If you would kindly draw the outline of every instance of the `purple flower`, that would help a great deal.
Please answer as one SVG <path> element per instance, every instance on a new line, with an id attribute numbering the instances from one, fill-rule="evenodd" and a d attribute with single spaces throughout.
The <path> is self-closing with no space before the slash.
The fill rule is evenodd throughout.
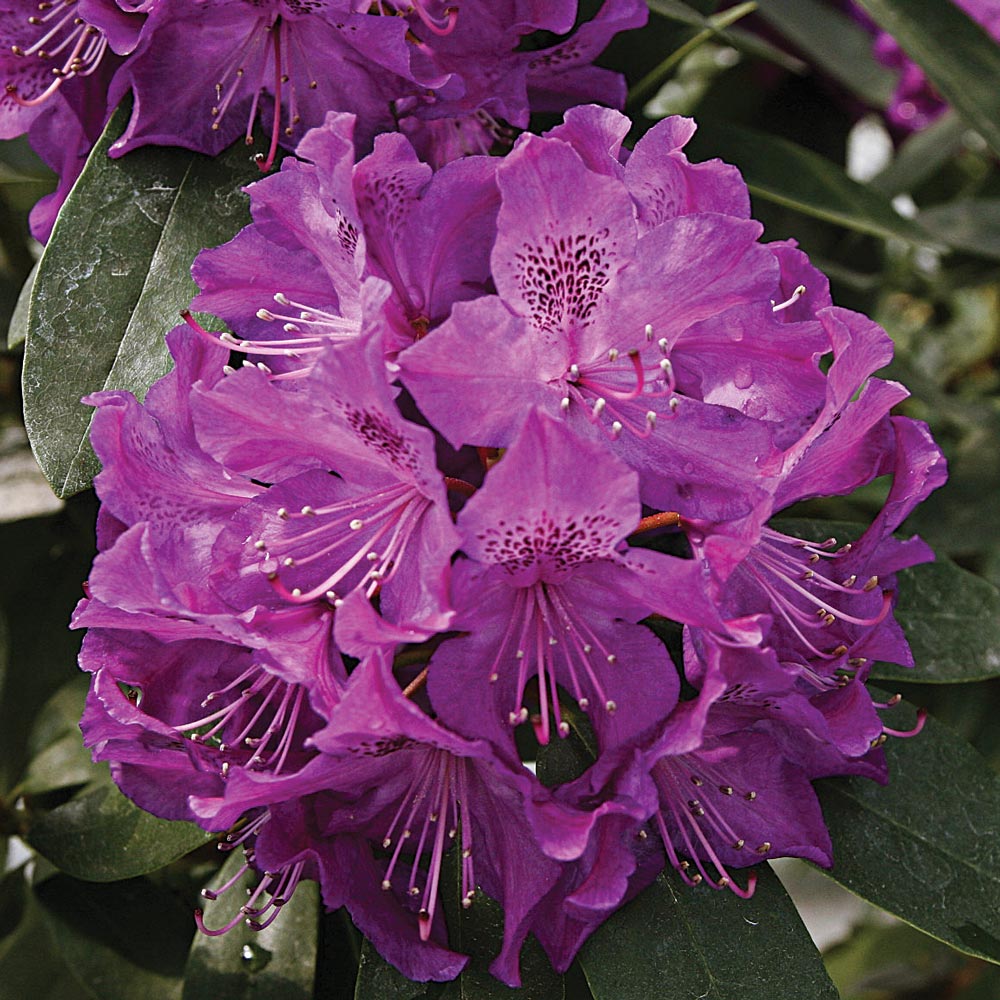
<path id="1" fill-rule="evenodd" d="M 457 851 L 462 906 L 473 907 L 480 888 L 503 905 L 506 920 L 503 946 L 491 969 L 509 985 L 519 985 L 518 957 L 534 904 L 553 884 L 561 869 L 537 847 L 529 820 L 549 796 L 520 762 L 507 760 L 483 740 L 462 738 L 437 724 L 400 692 L 382 656 L 364 662 L 352 677 L 341 703 L 329 714 L 329 723 L 309 740 L 321 753 L 297 774 L 278 780 L 246 771 L 234 773 L 224 789 L 225 805 L 200 797 L 194 803 L 195 810 L 232 819 L 248 809 L 282 801 L 304 803 L 314 831 L 309 844 L 318 857 L 324 902 L 330 909 L 346 904 L 357 924 L 387 958 L 412 979 L 452 979 L 465 964 L 465 958 L 447 949 L 439 895 L 445 854 Z M 281 813 L 271 804 L 272 818 Z"/>
<path id="2" fill-rule="evenodd" d="M 268 150 L 257 157 L 263 170 L 271 167 L 279 145 L 293 145 L 306 129 L 320 124 L 328 110 L 357 113 L 359 146 L 369 148 L 376 134 L 395 130 L 402 121 L 409 132 L 419 133 L 421 120 L 454 120 L 474 145 L 462 151 L 433 132 L 421 138 L 429 158 L 438 164 L 456 152 L 479 152 L 493 143 L 488 137 L 497 117 L 524 127 L 531 105 L 530 80 L 546 85 L 558 79 L 558 111 L 584 97 L 606 96 L 594 88 L 613 79 L 610 100 L 624 100 L 620 79 L 590 65 L 615 32 L 645 23 L 646 9 L 638 0 L 609 0 L 596 19 L 550 53 L 551 64 L 538 68 L 546 55 L 517 52 L 522 37 L 538 29 L 566 32 L 572 26 L 577 4 L 568 0 L 552 5 L 470 2 L 457 7 L 436 1 L 411 4 L 328 2 L 308 5 L 277 0 L 250 6 L 241 0 L 174 0 L 153 6 L 145 32 L 124 73 L 136 96 L 132 121 L 112 150 L 114 156 L 146 143 L 179 145 L 209 153 L 218 153 L 242 133 L 250 144 L 258 115 L 269 135 Z M 197 38 L 198 59 L 190 61 L 191 38 Z M 540 102 L 546 109 L 554 101 L 547 93 Z M 483 129 L 482 137 L 472 138 L 470 127 Z"/>
<path id="3" fill-rule="evenodd" d="M 192 271 L 202 290 L 192 306 L 224 317 L 236 335 L 236 345 L 279 371 L 295 371 L 309 365 L 325 344 L 360 334 L 362 285 L 368 275 L 385 279 L 392 293 L 382 306 L 385 322 L 381 339 L 390 358 L 445 320 L 454 302 L 480 294 L 489 280 L 489 251 L 493 241 L 499 196 L 494 180 L 495 160 L 476 156 L 435 171 L 418 160 L 406 139 L 397 135 L 380 136 L 373 152 L 355 165 L 354 116 L 329 114 L 324 126 L 308 133 L 297 149 L 302 160 L 286 158 L 280 172 L 248 187 L 254 222 L 223 247 L 201 252 Z"/>
<path id="4" fill-rule="evenodd" d="M 537 676 L 539 712 L 533 723 L 539 742 L 547 743 L 552 729 L 565 736 L 570 727 L 561 714 L 558 687 L 564 688 L 591 717 L 602 741 L 623 741 L 661 720 L 676 704 L 679 680 L 665 649 L 649 630 L 634 623 L 655 611 L 680 620 L 711 621 L 715 610 L 701 598 L 697 563 L 644 550 L 623 548 L 623 539 L 639 522 L 637 475 L 595 443 L 579 439 L 562 422 L 535 412 L 458 518 L 465 558 L 455 566 L 456 627 L 470 634 L 444 642 L 434 655 L 428 687 L 432 703 L 442 718 L 465 733 L 484 733 L 501 745 L 511 739 L 496 724 L 500 719 L 512 726 L 529 720 L 524 694 L 528 681 Z"/>
<path id="5" fill-rule="evenodd" d="M 636 150 L 639 165 L 631 173 L 606 154 L 595 155 L 602 169 L 594 171 L 568 141 L 526 135 L 496 171 L 502 199 L 491 267 L 498 294 L 456 304 L 448 321 L 399 357 L 403 380 L 422 410 L 452 445 L 507 446 L 533 406 L 566 421 L 580 436 L 603 440 L 640 474 L 641 500 L 660 509 L 725 516 L 747 510 L 754 498 L 753 484 L 774 456 L 769 426 L 733 408 L 679 395 L 671 357 L 673 346 L 691 326 L 754 299 L 767 302 L 779 275 L 775 256 L 757 242 L 761 230 L 755 222 L 708 211 L 677 215 L 679 199 L 666 192 L 682 162 L 670 161 L 664 185 L 655 188 L 652 164 L 640 155 L 644 143 L 672 145 L 669 122 L 651 131 Z M 636 218 L 643 209 L 652 227 L 645 234 Z M 722 187 L 728 191 L 729 168 L 721 168 Z M 498 331 L 484 343 L 482 329 Z"/>
<path id="6" fill-rule="evenodd" d="M 56 216 L 122 93 L 115 85 L 116 72 L 137 43 L 145 18 L 143 11 L 108 0 L 64 0 L 40 6 L 33 0 L 18 0 L 0 13 L 0 70 L 4 90 L 0 97 L 0 138 L 10 138 L 27 132 L 32 147 L 59 176 L 57 191 L 43 198 L 31 213 L 31 232 L 41 243 L 48 240 Z"/>
<path id="7" fill-rule="evenodd" d="M 127 393 L 95 394 L 94 447 L 101 460 L 100 552 L 73 624 L 89 628 L 80 664 L 94 676 L 83 725 L 87 742 L 131 798 L 160 815 L 194 820 L 245 852 L 241 874 L 206 893 L 210 900 L 257 872 L 250 898 L 232 921 L 199 914 L 205 933 L 269 925 L 303 877 L 319 882 L 327 908 L 345 907 L 382 954 L 413 979 L 451 979 L 468 961 L 448 940 L 443 874 L 454 865 L 463 907 L 488 894 L 504 908 L 504 936 L 490 969 L 507 984 L 519 983 L 518 951 L 532 932 L 561 970 L 596 926 L 669 865 L 685 882 L 750 895 L 756 877 L 736 870 L 779 855 L 830 863 L 831 849 L 811 780 L 854 773 L 885 781 L 886 704 L 875 704 L 864 685 L 873 659 L 909 663 L 909 650 L 893 615 L 896 572 L 931 557 L 922 541 L 893 536 L 915 505 L 944 480 L 944 461 L 923 424 L 891 413 L 906 389 L 873 375 L 892 358 L 889 337 L 867 318 L 832 305 L 827 282 L 792 243 L 762 244 L 739 173 L 722 163 L 690 164 L 682 152 L 694 126 L 681 118 L 660 123 L 627 155 L 621 144 L 630 123 L 612 110 L 581 107 L 545 136 L 523 136 L 505 160 L 474 156 L 433 170 L 402 135 L 384 136 L 356 163 L 353 116 L 331 113 L 275 175 L 250 187 L 254 224 L 197 262 L 198 307 L 219 312 L 234 330 L 218 339 L 190 318 L 169 336 L 177 367 L 139 403 Z M 503 3 L 497 6 L 418 3 L 404 18 L 341 10 L 344 21 L 407 26 L 421 44 L 407 56 L 441 64 L 500 32 L 505 52 L 531 26 L 567 31 L 574 4 Z M 871 526 L 846 543 L 804 541 L 774 516 L 803 499 L 848 494 L 884 475 L 893 483 Z M 521 761 L 574 726 L 595 760 L 579 778 L 546 790 Z M 659 635 L 664 618 L 683 628 L 683 663 L 675 663 Z M 462 102 L 457 65 L 434 99 Z M 267 37 L 280 57 L 285 20 Z"/>

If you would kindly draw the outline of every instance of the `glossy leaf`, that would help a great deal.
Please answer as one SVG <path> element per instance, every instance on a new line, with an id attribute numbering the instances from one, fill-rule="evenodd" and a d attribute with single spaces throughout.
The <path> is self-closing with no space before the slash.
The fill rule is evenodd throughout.
<path id="1" fill-rule="evenodd" d="M 860 778 L 829 779 L 817 784 L 834 847 L 834 866 L 828 874 L 853 892 L 962 951 L 1000 964 L 1000 807 L 1000 779 L 979 754 L 947 728 L 930 718 L 921 734 L 909 739 L 890 739 L 886 749 L 891 778 L 886 788 Z M 915 709 L 905 704 L 882 714 L 886 725 L 905 731 L 915 723 Z"/>
<path id="2" fill-rule="evenodd" d="M 881 663 L 874 673 L 878 678 L 915 681 L 925 683 L 945 683 L 980 680 L 1000 676 L 1000 591 L 986 580 L 962 569 L 947 559 L 940 559 L 935 563 L 914 567 L 898 574 L 899 594 L 896 616 L 909 641 L 915 662 L 913 670 Z"/>
<path id="3" fill-rule="evenodd" d="M 365 940 L 362 947 L 355 992 L 355 1000 L 427 1000 L 436 994 L 440 988 L 436 984 L 420 983 L 409 980 L 380 956 L 370 941 Z"/>
<path id="4" fill-rule="evenodd" d="M 173 894 L 143 878 L 95 886 L 59 874 L 44 881 L 35 891 L 42 907 L 48 929 L 75 978 L 99 1000 L 137 1000 L 154 997 L 158 1000 L 179 1000 L 187 946 L 193 929 L 189 911 Z"/>
<path id="5" fill-rule="evenodd" d="M 187 962 L 182 1000 L 312 1000 L 317 957 L 318 886 L 314 882 L 302 881 L 273 923 L 260 932 L 253 931 L 242 921 L 229 932 L 216 937 L 199 934 L 194 938 Z M 207 904 L 206 924 L 219 928 L 236 916 L 247 898 L 245 888 L 256 885 L 260 876 L 248 873 L 241 881 L 217 900 Z M 211 883 L 212 888 L 220 886 L 237 873 L 244 862 L 242 851 L 234 850 Z"/>
<path id="6" fill-rule="evenodd" d="M 179 322 L 177 313 L 188 305 L 196 289 L 188 271 L 198 250 L 223 243 L 249 221 L 247 199 L 238 188 L 259 176 L 242 141 L 216 159 L 181 149 L 145 148 L 113 161 L 106 152 L 125 127 L 129 108 L 123 107 L 114 115 L 63 208 L 39 265 L 29 307 L 23 381 L 26 427 L 41 468 L 58 496 L 65 497 L 87 488 L 98 467 L 88 440 L 92 409 L 79 402 L 82 396 L 101 389 L 128 389 L 142 399 L 148 386 L 169 369 L 164 335 Z"/>
<path id="7" fill-rule="evenodd" d="M 876 22 L 893 36 L 911 58 L 921 66 L 938 91 L 990 145 L 996 152 L 1000 153 L 1000 46 L 956 5 L 938 0 L 858 0 Z"/>
<path id="8" fill-rule="evenodd" d="M 595 1000 L 648 1000 L 652 997 L 699 998 L 703 1000 L 772 1000 L 776 997 L 800 997 L 812 1000 L 837 1000 L 837 993 L 793 905 L 775 875 L 762 864 L 756 892 L 750 900 L 742 900 L 727 891 L 688 887 L 672 874 L 664 874 L 599 928 L 581 950 L 580 960 Z"/>
<path id="9" fill-rule="evenodd" d="M 777 30 L 826 74 L 866 102 L 875 106 L 886 105 L 895 86 L 892 73 L 873 59 L 871 36 L 858 24 L 834 6 L 817 0 L 768 0 L 759 7 L 760 16 Z"/>
<path id="10" fill-rule="evenodd" d="M 46 813 L 30 824 L 26 838 L 32 847 L 63 871 L 85 881 L 104 882 L 128 878 L 154 871 L 189 852 L 209 840 L 211 836 L 193 824 L 163 820 L 144 812 L 127 799 L 107 780 L 87 787 L 78 796 Z"/>
<path id="11" fill-rule="evenodd" d="M 692 145 L 695 159 L 717 156 L 736 165 L 741 171 L 752 194 L 765 199 L 855 231 L 885 238 L 894 238 L 918 245 L 934 245 L 936 240 L 918 225 L 900 215 L 885 196 L 868 186 L 853 180 L 836 164 L 822 156 L 784 139 L 728 124 L 723 125 L 702 121 Z"/>

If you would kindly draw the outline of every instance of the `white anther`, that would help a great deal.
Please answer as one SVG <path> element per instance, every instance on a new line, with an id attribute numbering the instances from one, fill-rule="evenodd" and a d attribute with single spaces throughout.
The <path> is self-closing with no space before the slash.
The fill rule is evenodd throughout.
<path id="1" fill-rule="evenodd" d="M 654 332 L 652 324 L 646 324 L 644 330 L 647 341 L 652 341 L 654 336 Z"/>
<path id="2" fill-rule="evenodd" d="M 665 354 L 668 352 L 669 346 L 669 341 L 665 338 L 660 338 L 657 343 L 661 351 Z"/>
<path id="3" fill-rule="evenodd" d="M 657 414 L 651 410 L 647 411 L 645 419 L 650 428 L 656 427 Z"/>
<path id="4" fill-rule="evenodd" d="M 569 734 L 570 729 L 569 724 L 564 721 L 561 721 L 558 726 L 558 729 L 561 735 L 565 736 Z"/>
<path id="5" fill-rule="evenodd" d="M 679 406 L 679 403 L 676 397 L 670 399 L 669 403 L 669 407 L 672 412 L 676 412 Z"/>
<path id="6" fill-rule="evenodd" d="M 236 369 L 231 366 L 227 364 L 222 369 L 224 376 L 229 376 L 235 373 Z"/>
<path id="7" fill-rule="evenodd" d="M 277 511 L 277 517 L 285 521 L 289 516 L 288 510 L 284 507 L 280 507 Z"/>
<path id="8" fill-rule="evenodd" d="M 613 714 L 617 708 L 616 702 L 612 700 L 608 700 L 605 705 L 606 710 L 609 714 Z"/>
<path id="9" fill-rule="evenodd" d="M 294 558 L 289 556 L 283 559 L 282 562 L 284 566 L 290 568 L 294 566 L 295 562 Z"/>
<path id="10" fill-rule="evenodd" d="M 611 348 L 608 353 L 608 361 L 612 362 L 616 361 L 619 355 L 619 351 L 615 348 Z"/>
<path id="11" fill-rule="evenodd" d="M 571 403 L 570 397 L 567 396 L 562 399 L 560 403 L 560 408 L 564 413 L 568 411 L 570 407 Z"/>
<path id="12" fill-rule="evenodd" d="M 298 598 L 302 596 L 302 592 L 300 588 L 295 588 L 291 591 L 292 597 Z"/>
<path id="13" fill-rule="evenodd" d="M 570 365 L 569 372 L 570 378 L 573 382 L 579 379 L 580 372 L 577 364 L 574 363 Z"/>
<path id="14" fill-rule="evenodd" d="M 360 519 L 355 518 L 350 521 L 349 526 L 350 530 L 355 531 L 360 530 L 364 526 L 364 522 Z"/>
<path id="15" fill-rule="evenodd" d="M 272 371 L 268 366 L 262 362 L 258 362 L 256 366 L 261 372 L 267 375 L 272 374 Z"/>
<path id="16" fill-rule="evenodd" d="M 257 318 L 266 321 L 274 321 L 276 318 L 274 314 L 265 308 L 259 308 L 256 313 Z"/>
<path id="17" fill-rule="evenodd" d="M 258 539 L 254 544 L 254 548 L 259 551 L 264 551 L 266 548 L 266 542 L 262 539 Z"/>
<path id="18" fill-rule="evenodd" d="M 286 306 L 291 305 L 290 300 L 283 293 L 279 292 L 274 295 L 274 300 L 281 305 Z"/>
<path id="19" fill-rule="evenodd" d="M 617 660 L 616 654 L 608 654 L 606 658 L 608 663 L 612 665 L 616 664 Z"/>
<path id="20" fill-rule="evenodd" d="M 664 358 L 659 362 L 659 366 L 663 374 L 669 376 L 672 370 L 672 365 L 669 359 Z"/>
<path id="21" fill-rule="evenodd" d="M 585 697 L 579 699 L 578 704 L 581 710 L 587 710 L 589 707 L 589 699 Z"/>
<path id="22" fill-rule="evenodd" d="M 301 508 L 301 514 L 305 516 L 310 516 L 315 515 L 316 512 L 315 509 L 308 505 L 306 505 Z"/>
<path id="23" fill-rule="evenodd" d="M 554 646 L 558 645 L 558 640 L 553 636 L 549 636 L 548 641 L 548 646 Z"/>
<path id="24" fill-rule="evenodd" d="M 596 417 L 600 416 L 606 406 L 606 400 L 602 397 L 598 397 L 593 404 L 593 415 Z"/>
<path id="25" fill-rule="evenodd" d="M 611 429 L 611 435 L 613 439 L 617 439 L 620 435 L 623 429 L 623 426 L 621 422 L 616 420 L 612 422 Z"/>
<path id="26" fill-rule="evenodd" d="M 583 650 L 585 654 L 589 654 L 593 649 L 592 645 L 588 643 L 583 645 Z"/>

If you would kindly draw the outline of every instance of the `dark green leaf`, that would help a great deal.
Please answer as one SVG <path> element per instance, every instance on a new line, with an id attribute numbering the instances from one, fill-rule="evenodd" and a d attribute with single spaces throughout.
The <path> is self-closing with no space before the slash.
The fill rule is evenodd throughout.
<path id="1" fill-rule="evenodd" d="M 190 912 L 172 894 L 144 879 L 97 885 L 82 883 L 63 874 L 46 880 L 35 889 L 51 933 L 75 978 L 100 1000 L 179 1000 L 185 959 L 192 930 Z"/>
<path id="2" fill-rule="evenodd" d="M 837 1000 L 837 993 L 826 974 L 822 962 L 783 887 L 766 865 L 759 867 L 756 894 L 744 902 L 727 891 L 688 887 L 672 874 L 663 875 L 598 929 L 580 952 L 580 959 L 595 1000 L 647 1000 L 656 996 L 690 1000 L 771 1000 L 778 997 Z"/>
<path id="3" fill-rule="evenodd" d="M 527 940 L 521 954 L 521 970 L 522 986 L 516 989 L 508 987 L 493 977 L 488 970 L 489 963 L 499 950 L 503 931 L 503 915 L 500 906 L 480 892 L 471 909 L 449 914 L 449 939 L 452 949 L 471 954 L 470 963 L 456 979 L 446 985 L 439 1000 L 565 1000 L 563 977 L 555 972 L 537 941 L 532 936 Z"/>
<path id="4" fill-rule="evenodd" d="M 26 838 L 32 847 L 63 871 L 85 881 L 104 882 L 128 878 L 150 872 L 180 857 L 206 842 L 211 836 L 192 824 L 162 820 L 143 811 L 128 800 L 108 781 L 86 787 L 77 797 L 45 814 L 30 825 Z"/>
<path id="5" fill-rule="evenodd" d="M 902 144 L 890 164 L 870 182 L 873 187 L 890 197 L 903 193 L 909 193 L 930 176 L 961 148 L 968 128 L 964 121 L 952 111 L 948 111 L 927 128 L 911 135 Z"/>
<path id="6" fill-rule="evenodd" d="M 1000 198 L 971 198 L 952 201 L 926 209 L 917 215 L 918 222 L 942 241 L 957 249 L 993 259 L 1000 259 Z"/>
<path id="7" fill-rule="evenodd" d="M 30 762 L 24 778 L 18 787 L 23 795 L 35 795 L 76 785 L 82 785 L 94 780 L 96 767 L 91 760 L 90 752 L 83 747 L 81 734 L 77 732 L 67 734 L 51 744 Z"/>
<path id="8" fill-rule="evenodd" d="M 9 668 L 0 691 L 0 784 L 7 790 L 22 774 L 27 763 L 27 742 L 37 712 L 67 680 L 80 675 L 76 663 L 81 636 L 66 627 L 73 607 L 82 594 L 81 584 L 87 574 L 93 555 L 93 499 L 89 495 L 75 499 L 53 516 L 0 524 L 0 548 L 5 554 L 5 569 L 0 575 L 0 603 L 9 628 Z"/>
<path id="9" fill-rule="evenodd" d="M 182 1000 L 312 1000 L 317 954 L 318 888 L 315 882 L 302 881 L 273 923 L 257 933 L 242 921 L 228 933 L 215 937 L 199 935 L 194 939 L 187 962 Z M 245 889 L 258 883 L 261 876 L 248 873 L 240 882 L 207 906 L 206 923 L 211 927 L 222 926 L 237 915 L 240 905 L 247 903 Z M 238 872 L 244 860 L 241 850 L 234 850 L 210 885 L 217 888 Z"/>
<path id="10" fill-rule="evenodd" d="M 1000 49 L 994 40 L 955 5 L 937 0 L 860 0 L 861 6 L 887 31 L 896 39 L 910 57 L 920 65 L 941 95 L 976 129 L 996 152 L 1000 153 Z"/>
<path id="11" fill-rule="evenodd" d="M 934 563 L 915 567 L 898 574 L 899 598 L 895 614 L 909 641 L 915 662 L 913 670 L 881 663 L 873 673 L 877 678 L 930 683 L 948 683 L 979 680 L 1000 676 L 1000 592 L 989 582 L 957 566 L 949 560 L 940 559 Z"/>
<path id="12" fill-rule="evenodd" d="M 19 294 L 15 308 L 9 324 L 7 338 L 7 349 L 12 350 L 21 345 L 26 338 L 27 333 L 28 313 L 30 299 L 33 289 L 34 280 L 38 269 L 38 264 L 36 263 L 29 274 L 27 279 Z"/>
<path id="13" fill-rule="evenodd" d="M 752 194 L 859 232 L 886 238 L 894 238 L 918 245 L 935 245 L 935 239 L 918 225 L 897 212 L 889 199 L 871 187 L 852 180 L 839 166 L 824 157 L 784 139 L 728 124 L 709 124 L 702 120 L 692 146 L 694 158 L 718 156 L 740 168 Z"/>
<path id="14" fill-rule="evenodd" d="M 25 774 L 18 787 L 21 794 L 36 795 L 74 785 L 87 784 L 100 778 L 99 767 L 92 762 L 90 751 L 84 748 L 79 725 L 89 684 L 89 677 L 82 673 L 62 686 L 39 711 L 28 744 L 28 749 L 31 759 Z"/>
<path id="15" fill-rule="evenodd" d="M 25 889 L 23 871 L 19 869 L 6 875 L 0 886 L 0 897 L 4 902 L 5 916 L 15 892 L 20 904 L 17 924 L 0 939 L 0 995 L 11 1000 L 92 1000 L 102 999 L 84 990 L 72 976 L 53 940 L 40 907 L 32 894 Z"/>
<path id="16" fill-rule="evenodd" d="M 707 30 L 720 41 L 755 57 L 774 63 L 793 73 L 804 73 L 807 65 L 783 49 L 762 38 L 759 33 L 724 27 L 720 21 L 713 17 L 680 0 L 647 0 L 648 5 L 653 12 L 671 21 L 701 30 Z"/>
<path id="17" fill-rule="evenodd" d="M 886 788 L 860 778 L 827 779 L 817 785 L 834 846 L 834 867 L 828 874 L 848 889 L 929 934 L 965 952 L 1000 964 L 1000 856 L 1000 780 L 981 756 L 946 727 L 929 719 L 921 735 L 908 739 L 890 739 L 886 749 L 892 779 Z M 885 724 L 904 731 L 914 724 L 915 710 L 904 703 L 883 716 Z"/>
<path id="18" fill-rule="evenodd" d="M 883 106 L 888 102 L 894 88 L 894 74 L 873 59 L 872 38 L 861 26 L 833 6 L 816 0 L 767 0 L 760 5 L 759 15 L 771 24 L 801 52 L 828 75 L 866 102 L 874 106 Z"/>
<path id="19" fill-rule="evenodd" d="M 38 462 L 57 495 L 64 498 L 87 487 L 98 466 L 88 441 L 92 409 L 80 403 L 81 396 L 101 389 L 128 389 L 142 399 L 148 386 L 170 368 L 163 336 L 178 323 L 178 311 L 188 305 L 195 289 L 188 270 L 198 250 L 224 242 L 249 221 L 247 201 L 238 188 L 260 175 L 241 141 L 216 159 L 181 149 L 145 148 L 113 161 L 106 153 L 127 122 L 127 106 L 114 115 L 63 208 L 39 266 L 29 309 L 23 380 L 26 424 Z"/>
<path id="20" fill-rule="evenodd" d="M 362 948 L 355 993 L 355 1000 L 427 1000 L 436 995 L 440 988 L 436 984 L 418 983 L 409 980 L 381 957 L 369 941 L 365 939 Z"/>

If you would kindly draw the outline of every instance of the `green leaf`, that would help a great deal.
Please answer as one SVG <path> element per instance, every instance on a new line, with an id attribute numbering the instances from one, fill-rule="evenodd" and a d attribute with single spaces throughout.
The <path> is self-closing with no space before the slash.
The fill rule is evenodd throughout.
<path id="1" fill-rule="evenodd" d="M 228 933 L 214 937 L 199 934 L 195 937 L 187 961 L 182 1000 L 312 1000 L 317 956 L 319 886 L 314 882 L 302 881 L 273 923 L 258 933 L 241 922 Z M 210 927 L 222 926 L 237 915 L 239 907 L 246 902 L 245 888 L 255 885 L 261 876 L 248 873 L 240 882 L 209 905 L 205 920 Z M 234 849 L 211 884 L 218 888 L 236 874 L 244 862 L 242 851 Z"/>
<path id="2" fill-rule="evenodd" d="M 85 579 L 93 557 L 93 496 L 87 495 L 76 498 L 53 516 L 0 524 L 0 548 L 5 558 L 4 572 L 0 574 L 0 603 L 9 631 L 8 659 L 10 666 L 0 688 L 0 783 L 5 791 L 22 775 L 29 755 L 27 744 L 36 713 L 68 679 L 80 676 L 76 661 L 82 633 L 69 631 L 67 624 L 73 607 L 82 595 L 81 582 Z"/>
<path id="3" fill-rule="evenodd" d="M 96 767 L 91 760 L 90 752 L 83 747 L 81 735 L 77 732 L 65 735 L 50 745 L 30 762 L 24 778 L 18 787 L 23 795 L 37 795 L 50 791 L 88 783 L 94 780 Z"/>
<path id="4" fill-rule="evenodd" d="M 20 292 L 9 324 L 7 338 L 7 351 L 13 350 L 24 342 L 27 334 L 28 312 L 30 299 L 33 289 L 34 281 L 38 268 L 38 263 L 36 263 L 29 274 Z"/>
<path id="5" fill-rule="evenodd" d="M 72 976 L 53 940 L 40 907 L 32 893 L 26 891 L 24 873 L 21 868 L 6 874 L 0 884 L 0 898 L 3 902 L 4 916 L 13 911 L 10 906 L 16 894 L 18 922 L 0 940 L 0 989 L 5 997 L 35 1000 L 90 1000 L 93 994 L 82 991 L 80 984 Z"/>
<path id="6" fill-rule="evenodd" d="M 870 185 L 891 198 L 902 193 L 910 193 L 937 170 L 953 155 L 961 149 L 968 127 L 962 119 L 952 111 L 948 111 L 926 128 L 909 136 L 902 144 L 890 164 L 871 180 Z"/>
<path id="7" fill-rule="evenodd" d="M 873 673 L 876 678 L 927 683 L 949 683 L 981 680 L 1000 676 L 1000 591 L 986 580 L 959 567 L 946 558 L 933 563 L 914 567 L 898 574 L 899 596 L 895 614 L 909 641 L 915 662 L 913 669 L 880 663 Z"/>
<path id="8" fill-rule="evenodd" d="M 225 242 L 249 221 L 246 198 L 238 188 L 260 175 L 241 141 L 215 159 L 185 150 L 147 147 L 114 161 L 106 153 L 127 122 L 129 109 L 123 106 L 114 114 L 63 208 L 38 269 L 29 309 L 23 378 L 25 422 L 38 462 L 57 495 L 64 498 L 86 488 L 99 467 L 88 440 L 93 409 L 80 403 L 81 396 L 103 389 L 126 389 L 142 398 L 150 384 L 170 369 L 164 335 L 179 322 L 177 313 L 189 303 L 196 289 L 188 271 L 198 250 Z"/>
<path id="9" fill-rule="evenodd" d="M 893 35 L 909 56 L 921 66 L 938 91 L 983 137 L 996 152 L 1000 153 L 1000 48 L 988 34 L 953 4 L 934 0 L 860 0 L 861 5 L 881 27 Z"/>
<path id="10" fill-rule="evenodd" d="M 880 107 L 888 103 L 894 88 L 894 75 L 874 59 L 872 52 L 872 38 L 867 31 L 833 6 L 816 0 L 768 0 L 760 5 L 759 15 L 772 25 L 815 65 L 843 86 L 869 104 Z"/>
<path id="11" fill-rule="evenodd" d="M 971 198 L 955 200 L 923 210 L 917 215 L 917 221 L 930 232 L 950 246 L 963 251 L 1000 261 L 1000 198 Z"/>
<path id="12" fill-rule="evenodd" d="M 193 824 L 163 820 L 144 812 L 126 798 L 108 781 L 86 787 L 79 795 L 35 820 L 30 825 L 25 839 L 42 855 L 63 871 L 85 881 L 104 882 L 128 878 L 153 871 L 175 860 L 206 842 L 212 836 Z"/>
<path id="13" fill-rule="evenodd" d="M 1000 869 L 997 852 L 1000 841 L 1000 779 L 977 752 L 944 726 L 929 718 L 923 732 L 911 739 L 891 739 L 885 748 L 892 780 L 884 787 L 860 778 L 827 779 L 816 784 L 834 846 L 834 866 L 827 874 L 851 891 L 959 950 L 1000 964 Z M 915 722 L 915 709 L 904 703 L 883 715 L 886 725 L 906 731 Z"/>
<path id="14" fill-rule="evenodd" d="M 436 995 L 440 988 L 434 984 L 418 983 L 409 980 L 380 956 L 370 941 L 365 940 L 362 947 L 354 1000 L 427 1000 Z"/>
<path id="15" fill-rule="evenodd" d="M 807 65 L 784 49 L 762 38 L 759 33 L 726 27 L 718 19 L 720 15 L 711 16 L 680 0 L 646 0 L 652 12 L 672 21 L 696 29 L 708 31 L 722 42 L 755 57 L 775 64 L 792 73 L 801 74 L 807 70 Z M 629 104 L 634 103 L 634 96 L 630 96 Z"/>
<path id="16" fill-rule="evenodd" d="M 192 926 L 189 910 L 171 893 L 143 878 L 101 885 L 84 884 L 64 875 L 56 875 L 40 884 L 35 891 L 53 939 L 75 978 L 99 1000 L 178 1000 Z"/>
<path id="17" fill-rule="evenodd" d="M 654 997 L 698 998 L 702 1000 L 772 1000 L 777 997 L 837 1000 L 838 995 L 792 903 L 775 875 L 762 863 L 755 896 L 743 901 L 729 892 L 686 886 L 671 873 L 660 877 L 596 931 L 580 952 L 580 960 L 595 1000 L 647 1000 Z"/>
<path id="18" fill-rule="evenodd" d="M 884 238 L 896 238 L 915 245 L 935 245 L 935 239 L 921 227 L 898 213 L 889 199 L 871 187 L 852 180 L 839 166 L 822 156 L 784 139 L 729 124 L 709 123 L 702 120 L 692 145 L 696 158 L 718 156 L 740 169 L 751 192 L 759 197 L 856 231 Z"/>
<path id="19" fill-rule="evenodd" d="M 84 747 L 79 725 L 89 684 L 89 677 L 82 673 L 62 686 L 39 711 L 27 747 L 31 760 L 18 788 L 20 794 L 31 796 L 76 785 L 83 785 L 100 779 L 101 773 L 99 766 L 92 761 L 90 751 Z"/>
<path id="20" fill-rule="evenodd" d="M 450 874 L 454 894 L 445 897 L 450 947 L 459 952 L 470 954 L 470 962 L 458 977 L 446 985 L 439 1000 L 565 1000 L 565 988 L 563 977 L 554 971 L 546 955 L 534 937 L 529 937 L 522 950 L 520 962 L 522 986 L 516 989 L 509 988 L 489 974 L 488 966 L 500 949 L 503 933 L 503 913 L 498 903 L 478 891 L 472 907 L 464 910 L 457 902 L 461 890 L 459 866 L 452 856 L 443 877 Z"/>

